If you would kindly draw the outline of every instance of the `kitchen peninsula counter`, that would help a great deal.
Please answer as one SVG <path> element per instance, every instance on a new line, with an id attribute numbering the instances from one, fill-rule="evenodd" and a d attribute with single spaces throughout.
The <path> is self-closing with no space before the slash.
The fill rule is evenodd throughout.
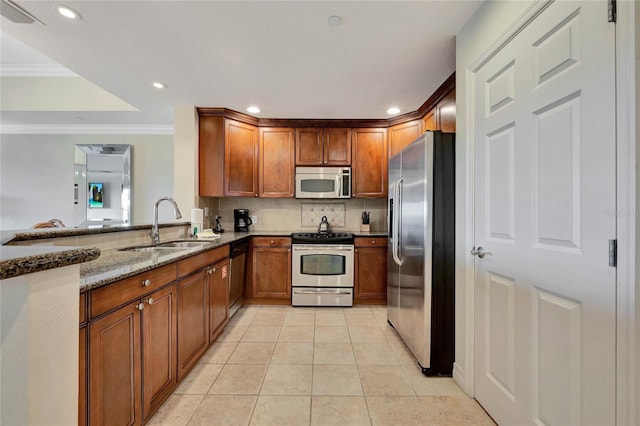
<path id="1" fill-rule="evenodd" d="M 167 254 L 140 251 L 112 249 L 102 250 L 95 247 L 24 245 L 31 241 L 139 230 L 150 229 L 151 225 L 121 226 L 105 226 L 99 227 L 73 228 L 52 228 L 37 230 L 13 231 L 4 231 L 0 237 L 5 245 L 0 246 L 0 280 L 40 271 L 76 264 L 80 264 L 80 292 L 95 288 L 195 255 L 205 251 L 250 237 L 288 236 L 301 230 L 255 230 L 248 232 L 223 232 L 220 238 L 209 240 L 197 240 L 209 242 L 204 247 L 180 250 L 167 250 Z M 356 237 L 386 237 L 387 233 L 383 231 L 362 232 L 358 231 L 341 230 L 341 232 L 351 232 Z M 166 227 L 187 226 L 187 222 L 160 224 L 160 228 Z M 189 240 L 186 238 L 172 238 L 171 240 Z M 22 245 L 11 245 L 17 243 Z"/>

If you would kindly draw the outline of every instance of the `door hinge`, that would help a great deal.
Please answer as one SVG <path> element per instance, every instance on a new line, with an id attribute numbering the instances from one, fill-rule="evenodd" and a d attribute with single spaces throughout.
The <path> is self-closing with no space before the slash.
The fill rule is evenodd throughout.
<path id="1" fill-rule="evenodd" d="M 616 22 L 617 10 L 617 3 L 616 5 L 617 0 L 608 0 L 608 22 Z"/>
<path id="2" fill-rule="evenodd" d="M 609 242 L 609 266 L 612 267 L 616 267 L 617 265 L 617 240 L 615 239 L 610 239 Z"/>

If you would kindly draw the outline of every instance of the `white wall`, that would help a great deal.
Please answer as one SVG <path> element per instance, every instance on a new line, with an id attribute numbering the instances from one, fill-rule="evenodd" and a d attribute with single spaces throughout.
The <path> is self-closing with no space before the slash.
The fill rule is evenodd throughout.
<path id="1" fill-rule="evenodd" d="M 173 135 L 25 135 L 3 134 L 0 140 L 0 230 L 29 229 L 33 224 L 55 218 L 62 220 L 68 226 L 74 226 L 74 149 L 76 144 L 132 144 L 132 224 L 152 223 L 153 217 L 153 206 L 158 197 L 174 195 L 173 172 Z M 160 208 L 160 222 L 174 221 L 172 208 Z"/>
<path id="2" fill-rule="evenodd" d="M 473 395 L 474 390 L 473 375 L 473 339 L 469 339 L 467 325 L 473 321 L 473 290 L 469 275 L 473 273 L 473 264 L 469 252 L 474 242 L 467 234 L 471 229 L 471 211 L 472 189 L 467 172 L 470 168 L 468 163 L 472 161 L 472 146 L 468 143 L 467 116 L 467 67 L 481 55 L 530 5 L 532 1 L 485 1 L 459 32 L 456 39 L 456 207 L 456 346 L 454 377 L 468 394 Z"/>

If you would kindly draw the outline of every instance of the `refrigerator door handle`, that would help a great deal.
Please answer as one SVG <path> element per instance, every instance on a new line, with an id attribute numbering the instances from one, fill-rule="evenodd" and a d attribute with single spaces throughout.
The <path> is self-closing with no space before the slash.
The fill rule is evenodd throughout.
<path id="1" fill-rule="evenodd" d="M 401 265 L 402 263 L 399 250 L 400 246 L 401 228 L 402 200 L 401 189 L 401 185 L 404 178 L 400 178 L 396 182 L 394 191 L 395 201 L 393 223 L 393 234 L 392 255 L 394 260 L 397 265 Z"/>

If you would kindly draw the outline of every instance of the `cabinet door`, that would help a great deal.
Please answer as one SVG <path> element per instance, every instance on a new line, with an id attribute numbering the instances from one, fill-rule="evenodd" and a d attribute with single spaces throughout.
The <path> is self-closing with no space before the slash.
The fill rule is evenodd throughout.
<path id="1" fill-rule="evenodd" d="M 97 320 L 89 325 L 89 406 L 90 423 L 97 425 L 135 425 L 142 424 L 141 411 L 141 348 L 140 317 L 139 302 L 134 302 L 119 309 Z"/>
<path id="2" fill-rule="evenodd" d="M 391 157 L 395 155 L 408 145 L 419 137 L 422 133 L 421 129 L 422 125 L 421 120 L 416 120 L 394 126 L 389 128 L 389 146 L 390 150 L 389 155 Z"/>
<path id="3" fill-rule="evenodd" d="M 216 339 L 221 332 L 228 319 L 229 312 L 228 308 L 229 302 L 229 296 L 228 292 L 229 286 L 229 273 L 228 258 L 214 264 L 209 277 L 209 298 L 210 320 L 209 328 L 210 330 L 210 344 Z"/>
<path id="4" fill-rule="evenodd" d="M 224 121 L 222 117 L 204 116 L 199 118 L 199 196 L 212 196 L 219 197 L 224 195 L 224 169 L 225 152 L 224 145 Z"/>
<path id="5" fill-rule="evenodd" d="M 387 163 L 388 159 L 387 142 L 387 130 L 382 128 L 361 128 L 352 130 L 352 172 L 353 176 L 352 191 L 353 197 L 358 198 L 386 198 L 387 194 Z"/>
<path id="6" fill-rule="evenodd" d="M 443 99 L 437 104 L 437 113 L 439 125 L 438 130 L 445 132 L 456 132 L 456 100 L 455 90 L 453 90 Z"/>
<path id="7" fill-rule="evenodd" d="M 432 108 L 427 114 L 426 113 L 422 120 L 423 122 L 423 132 L 429 131 L 433 131 L 438 130 L 438 128 L 436 116 L 436 108 Z"/>
<path id="8" fill-rule="evenodd" d="M 298 128 L 296 131 L 296 147 L 295 151 L 296 159 L 295 163 L 299 166 L 318 166 L 322 165 L 324 161 L 323 152 L 323 128 Z"/>
<path id="9" fill-rule="evenodd" d="M 387 250 L 386 241 L 380 241 L 380 247 L 357 247 L 355 250 L 355 276 L 354 301 L 357 303 L 386 303 L 387 298 L 386 294 L 387 286 Z"/>
<path id="10" fill-rule="evenodd" d="M 144 307 L 142 315 L 143 345 L 142 349 L 143 367 L 143 414 L 145 421 L 153 414 L 174 389 L 177 381 L 176 366 L 176 355 L 177 345 L 176 341 L 177 321 L 176 285 L 172 284 L 151 294 L 143 299 Z"/>
<path id="11" fill-rule="evenodd" d="M 326 128 L 323 133 L 324 137 L 324 164 L 334 166 L 347 166 L 351 165 L 351 129 L 347 128 Z"/>
<path id="12" fill-rule="evenodd" d="M 78 425 L 82 426 L 87 424 L 87 381 L 86 358 L 87 332 L 87 327 L 85 326 L 79 328 L 79 382 L 78 405 Z"/>
<path id="13" fill-rule="evenodd" d="M 178 281 L 178 306 L 177 310 L 178 320 L 178 381 L 186 374 L 208 347 L 209 337 L 209 318 L 207 282 L 210 269 L 207 268 Z"/>
<path id="14" fill-rule="evenodd" d="M 295 159 L 294 128 L 261 128 L 259 132 L 260 136 L 259 151 L 259 196 L 270 198 L 291 198 L 294 196 L 295 184 L 294 180 L 295 166 Z"/>
<path id="15" fill-rule="evenodd" d="M 252 197 L 257 196 L 258 188 L 258 129 L 254 126 L 249 125 L 231 120 L 225 120 L 225 195 L 230 196 L 239 196 Z"/>
<path id="16" fill-rule="evenodd" d="M 284 299 L 290 299 L 291 295 L 291 249 L 287 248 L 253 247 L 252 266 L 253 298 Z"/>

